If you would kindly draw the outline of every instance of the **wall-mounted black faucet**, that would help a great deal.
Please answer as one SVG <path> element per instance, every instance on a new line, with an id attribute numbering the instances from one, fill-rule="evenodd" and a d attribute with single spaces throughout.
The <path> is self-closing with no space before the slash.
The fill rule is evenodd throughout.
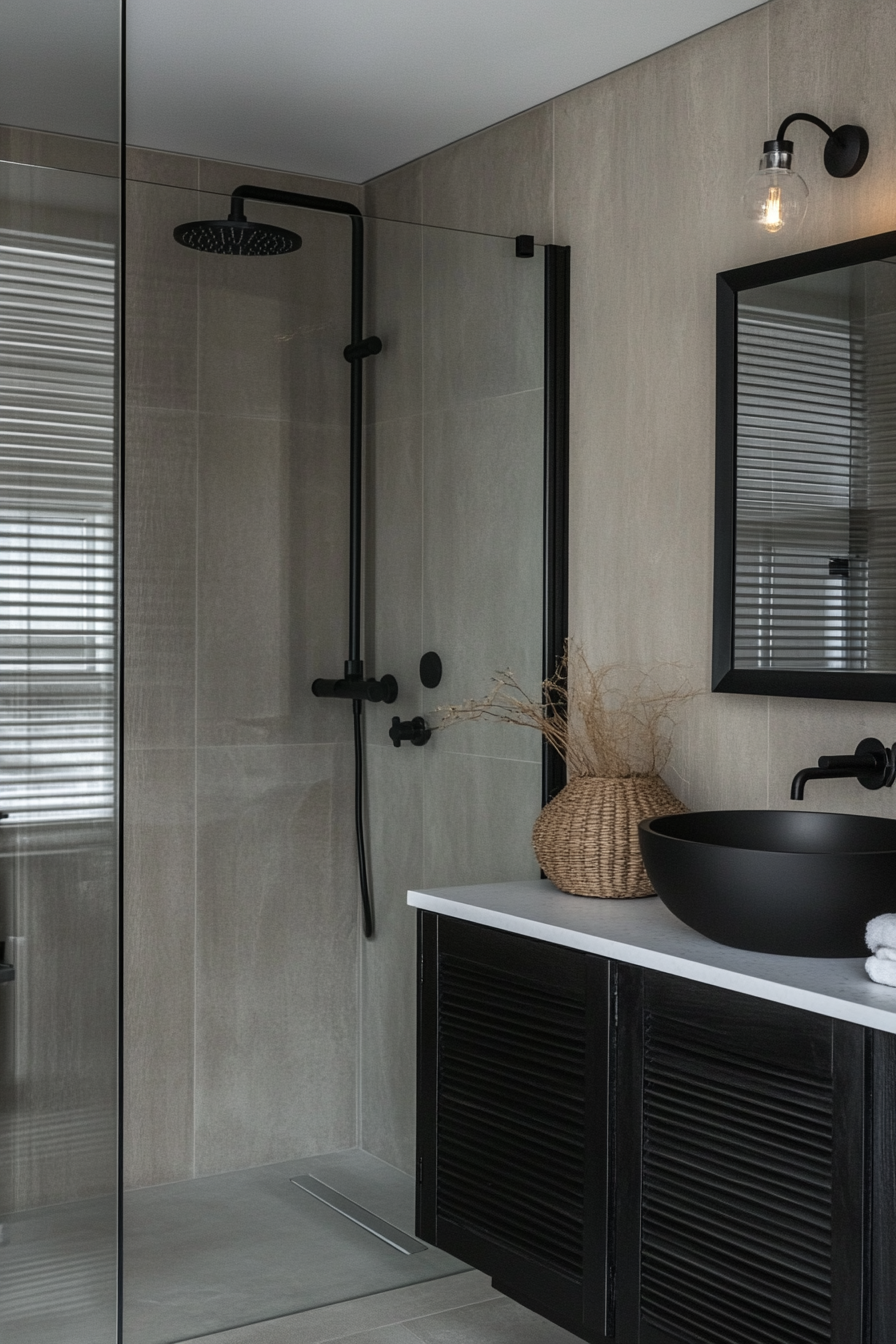
<path id="1" fill-rule="evenodd" d="M 819 757 L 817 767 L 802 769 L 794 776 L 791 787 L 791 799 L 803 800 L 805 783 L 811 779 L 856 778 L 863 787 L 874 790 L 891 786 L 896 778 L 896 745 L 889 749 L 878 739 L 869 738 L 861 740 L 853 755 L 827 755 Z"/>

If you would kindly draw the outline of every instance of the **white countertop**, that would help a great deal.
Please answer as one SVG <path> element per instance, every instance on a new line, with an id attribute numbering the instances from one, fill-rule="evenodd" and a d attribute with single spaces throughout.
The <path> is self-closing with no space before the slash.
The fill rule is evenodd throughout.
<path id="1" fill-rule="evenodd" d="M 563 894 L 546 879 L 408 892 L 410 906 L 531 937 L 796 1007 L 896 1034 L 896 989 L 874 983 L 864 973 L 864 959 L 825 959 L 782 956 L 743 951 L 718 944 L 685 926 L 655 897 L 620 900 L 601 900 Z"/>

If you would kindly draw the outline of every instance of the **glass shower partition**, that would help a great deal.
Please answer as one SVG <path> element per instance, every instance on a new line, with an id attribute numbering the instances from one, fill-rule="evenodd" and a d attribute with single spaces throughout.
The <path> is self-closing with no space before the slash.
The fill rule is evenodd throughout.
<path id="1" fill-rule="evenodd" d="M 311 681 L 340 675 L 347 649 L 348 595 L 350 229 L 345 218 L 247 201 L 248 216 L 299 232 L 302 250 L 269 258 L 198 254 L 173 241 L 176 224 L 227 217 L 229 197 L 137 180 L 128 184 L 129 329 L 125 724 L 127 729 L 124 1344 L 171 1344 L 462 1271 L 465 1265 L 414 1241 L 414 919 L 404 900 L 408 886 L 536 873 L 527 835 L 541 802 L 540 743 L 459 727 L 423 748 L 393 749 L 387 733 L 394 713 L 407 717 L 487 689 L 493 670 L 510 666 L 537 693 L 542 658 L 544 257 L 517 258 L 513 240 L 367 220 L 367 328 L 385 347 L 366 361 L 365 626 L 367 676 L 397 675 L 399 700 L 365 707 L 368 850 L 378 928 L 371 943 L 361 933 L 353 816 L 352 710 L 348 702 L 314 698 Z M 436 691 L 422 690 L 418 660 L 431 647 L 442 654 L 446 679 Z M 332 1206 L 348 1199 L 362 1211 L 362 1226 Z"/>
<path id="2" fill-rule="evenodd" d="M 108 145 L 110 176 L 5 162 L 0 165 L 0 804 L 0 1240 L 0 1337 L 21 1344 L 113 1344 L 118 1332 L 118 839 L 117 835 L 118 529 L 118 287 L 119 188 L 116 146 Z"/>

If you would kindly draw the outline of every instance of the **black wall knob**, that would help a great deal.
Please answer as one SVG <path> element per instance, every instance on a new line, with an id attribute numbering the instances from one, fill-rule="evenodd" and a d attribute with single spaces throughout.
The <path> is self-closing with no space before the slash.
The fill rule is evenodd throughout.
<path id="1" fill-rule="evenodd" d="M 392 720 L 392 725 L 389 731 L 389 736 L 396 748 L 400 748 L 402 742 L 406 741 L 416 746 L 420 747 L 426 744 L 432 735 L 432 731 L 422 716 L 416 716 L 410 721 L 403 721 L 396 715 Z"/>
<path id="2" fill-rule="evenodd" d="M 422 655 L 419 666 L 419 671 L 421 682 L 426 689 L 435 689 L 441 682 L 443 671 L 441 658 L 436 652 L 430 651 Z"/>

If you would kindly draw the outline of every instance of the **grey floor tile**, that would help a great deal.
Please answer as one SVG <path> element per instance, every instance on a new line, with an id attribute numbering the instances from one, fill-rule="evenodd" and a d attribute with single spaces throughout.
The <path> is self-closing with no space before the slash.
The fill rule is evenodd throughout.
<path id="1" fill-rule="evenodd" d="M 436 1314 L 408 1322 L 407 1327 L 417 1339 L 429 1344 L 574 1344 L 575 1336 L 507 1298 L 494 1300 Z"/>
<path id="2" fill-rule="evenodd" d="M 347 1344 L 418 1344 L 418 1337 L 410 1330 L 401 1324 L 395 1324 L 343 1337 Z"/>
<path id="3" fill-rule="evenodd" d="M 273 1319 L 465 1271 L 465 1265 L 442 1252 L 432 1249 L 405 1256 L 292 1184 L 290 1177 L 310 1173 L 399 1227 L 411 1228 L 414 1180 L 359 1150 L 351 1151 L 149 1188 L 125 1196 L 125 1344 L 167 1344 L 223 1332 L 228 1344 L 283 1344 L 336 1338 L 348 1332 L 395 1324 L 395 1317 L 337 1319 L 325 1334 L 278 1334 Z"/>
<path id="4" fill-rule="evenodd" d="M 102 1199 L 84 1200 L 3 1217 L 0 1227 L 0 1338 L 7 1344 L 91 1344 L 111 1344 L 115 1334 L 117 1237 L 115 1198 L 111 1196 Z"/>
<path id="5" fill-rule="evenodd" d="M 201 1338 L 203 1344 L 326 1344 L 420 1317 L 499 1297 L 486 1275 L 470 1270 L 461 1273 L 367 1296 Z M 185 1344 L 199 1344 L 198 1339 Z"/>

